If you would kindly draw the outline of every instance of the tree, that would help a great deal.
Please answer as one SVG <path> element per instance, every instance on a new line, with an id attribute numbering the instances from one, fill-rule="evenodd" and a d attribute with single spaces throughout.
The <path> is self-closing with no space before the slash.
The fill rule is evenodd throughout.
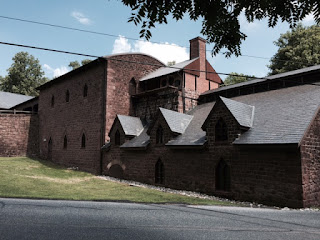
<path id="1" fill-rule="evenodd" d="M 14 62 L 8 70 L 8 76 L 1 78 L 1 90 L 9 92 L 16 93 L 33 96 L 37 96 L 38 94 L 37 87 L 45 83 L 45 82 L 49 80 L 45 77 L 38 59 L 35 59 L 34 56 L 30 55 L 26 52 L 18 52 L 12 59 Z"/>
<path id="2" fill-rule="evenodd" d="M 253 75 L 247 75 L 240 73 L 241 74 L 234 72 L 231 73 L 225 78 L 224 83 L 225 86 L 234 84 L 251 80 L 255 78 L 255 76 Z"/>
<path id="3" fill-rule="evenodd" d="M 214 43 L 212 54 L 216 55 L 221 49 L 226 48 L 227 50 L 224 54 L 229 58 L 233 53 L 237 56 L 241 55 L 240 48 L 240 44 L 247 37 L 244 33 L 240 31 L 239 15 L 243 12 L 248 22 L 268 18 L 268 27 L 275 27 L 278 21 L 288 22 L 292 28 L 301 20 L 309 14 L 313 13 L 316 21 L 320 24 L 320 4 L 318 0 L 304 0 L 299 1 L 295 0 L 259 0 L 255 1 L 239 0 L 230 0 L 226 1 L 220 0 L 177 0 L 173 1 L 155 0 L 121 0 L 124 4 L 132 9 L 132 15 L 129 19 L 129 22 L 134 22 L 135 25 L 141 24 L 140 37 L 144 37 L 149 40 L 151 36 L 151 28 L 154 28 L 156 23 L 160 24 L 167 23 L 168 15 L 177 21 L 182 19 L 185 15 L 189 15 L 189 18 L 194 21 L 202 18 L 202 27 L 201 34 L 207 38 L 208 43 Z"/>
<path id="4" fill-rule="evenodd" d="M 74 61 L 70 62 L 68 66 L 73 70 L 80 67 L 81 66 L 82 66 L 91 62 L 93 60 L 87 59 L 85 59 L 81 61 L 81 65 L 78 61 Z"/>
<path id="5" fill-rule="evenodd" d="M 303 27 L 300 23 L 298 26 L 282 35 L 280 37 L 274 44 L 279 47 L 277 52 L 270 60 L 271 64 L 268 66 L 271 70 L 270 75 L 281 73 L 315 65 L 320 63 L 320 26 Z"/>
<path id="6" fill-rule="evenodd" d="M 173 61 L 169 61 L 167 62 L 167 66 L 172 66 L 176 64 L 176 61 L 174 59 Z"/>

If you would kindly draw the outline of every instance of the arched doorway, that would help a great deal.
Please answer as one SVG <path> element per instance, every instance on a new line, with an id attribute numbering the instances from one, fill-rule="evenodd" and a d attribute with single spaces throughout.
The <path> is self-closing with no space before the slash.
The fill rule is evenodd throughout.
<path id="1" fill-rule="evenodd" d="M 122 168 L 119 164 L 115 164 L 113 165 L 109 168 L 108 175 L 111 177 L 119 178 L 122 179 L 124 175 L 124 172 Z"/>

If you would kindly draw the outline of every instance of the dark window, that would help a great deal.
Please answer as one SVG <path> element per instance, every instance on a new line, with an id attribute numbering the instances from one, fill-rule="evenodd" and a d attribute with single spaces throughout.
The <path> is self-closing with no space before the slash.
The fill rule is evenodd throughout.
<path id="1" fill-rule="evenodd" d="M 134 78 L 133 77 L 130 81 L 129 86 L 129 94 L 132 95 L 136 94 L 136 82 Z"/>
<path id="2" fill-rule="evenodd" d="M 50 162 L 52 159 L 52 147 L 53 143 L 51 138 L 50 136 L 48 143 L 48 153 L 47 158 Z"/>
<path id="3" fill-rule="evenodd" d="M 222 118 L 220 118 L 216 124 L 215 127 L 215 141 L 227 141 L 228 139 L 228 131 L 227 126 Z"/>
<path id="4" fill-rule="evenodd" d="M 175 79 L 174 86 L 176 87 L 180 87 L 181 82 L 179 82 L 181 81 L 177 79 L 176 81 Z"/>
<path id="5" fill-rule="evenodd" d="M 121 143 L 120 138 L 120 133 L 118 129 L 115 134 L 115 145 L 120 145 L 120 141 Z"/>
<path id="6" fill-rule="evenodd" d="M 161 81 L 161 86 L 164 87 L 167 85 L 167 81 L 168 80 L 164 79 Z"/>
<path id="7" fill-rule="evenodd" d="M 159 126 L 156 132 L 156 144 L 162 144 L 164 142 L 163 135 L 163 128 L 160 126 Z"/>
<path id="8" fill-rule="evenodd" d="M 55 101 L 54 96 L 52 94 L 51 103 L 51 107 L 54 107 Z"/>
<path id="9" fill-rule="evenodd" d="M 85 148 L 86 146 L 86 137 L 84 133 L 82 134 L 81 147 L 81 148 Z"/>
<path id="10" fill-rule="evenodd" d="M 68 142 L 66 134 L 64 137 L 64 141 L 63 148 L 66 149 L 67 147 Z"/>
<path id="11" fill-rule="evenodd" d="M 173 77 L 169 77 L 169 85 L 173 85 L 174 83 L 174 78 Z"/>
<path id="12" fill-rule="evenodd" d="M 70 94 L 68 89 L 66 92 L 66 102 L 69 102 L 70 98 Z"/>
<path id="13" fill-rule="evenodd" d="M 211 88 L 211 82 L 209 81 L 208 80 L 209 84 L 209 91 Z"/>
<path id="14" fill-rule="evenodd" d="M 222 159 L 221 159 L 218 164 L 216 168 L 216 190 L 227 191 L 231 190 L 230 189 L 230 181 L 231 183 L 230 176 L 230 168 L 226 162 Z"/>
<path id="15" fill-rule="evenodd" d="M 155 167 L 155 183 L 158 184 L 164 184 L 165 177 L 164 172 L 165 174 L 164 169 L 164 165 L 161 160 L 162 159 L 159 159 L 156 164 Z"/>
<path id="16" fill-rule="evenodd" d="M 36 113 L 38 112 L 38 104 L 35 104 L 33 107 L 32 111 Z"/>
<path id="17" fill-rule="evenodd" d="M 83 97 L 87 97 L 88 93 L 88 87 L 86 83 L 83 89 Z"/>

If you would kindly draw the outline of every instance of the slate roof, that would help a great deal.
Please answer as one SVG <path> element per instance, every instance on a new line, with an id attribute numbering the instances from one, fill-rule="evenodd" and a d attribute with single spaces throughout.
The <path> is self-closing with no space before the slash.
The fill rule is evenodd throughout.
<path id="1" fill-rule="evenodd" d="M 120 148 L 129 149 L 129 148 L 144 149 L 149 145 L 150 141 L 150 137 L 147 133 L 148 127 L 150 126 L 145 126 L 145 127 L 140 135 L 135 137 L 129 141 L 125 142 L 124 144 L 120 146 Z"/>
<path id="2" fill-rule="evenodd" d="M 226 98 L 220 96 L 220 98 L 225 105 L 229 110 L 230 112 L 234 117 L 236 119 L 240 126 L 248 128 L 252 127 L 254 116 L 254 107 L 243 103 Z"/>
<path id="3" fill-rule="evenodd" d="M 197 60 L 199 58 L 195 58 L 193 59 L 184 61 L 176 64 L 170 67 L 162 67 L 158 69 L 157 70 L 150 73 L 140 79 L 139 81 L 144 81 L 158 77 L 174 73 L 179 71 L 183 68 L 187 66 Z"/>
<path id="4" fill-rule="evenodd" d="M 14 93 L 4 92 L 0 91 L 0 109 L 8 109 L 12 108 L 12 107 L 22 103 L 31 99 L 35 97 L 23 95 Z"/>
<path id="5" fill-rule="evenodd" d="M 209 102 L 211 103 L 208 103 L 196 106 L 192 111 L 188 112 L 188 114 L 193 116 L 192 121 L 191 121 L 183 134 L 178 136 L 174 139 L 170 141 L 165 145 L 168 146 L 199 146 L 203 146 L 206 141 L 206 132 L 201 129 L 203 128 L 201 128 L 203 124 L 207 118 L 215 103 L 213 102 Z"/>
<path id="6" fill-rule="evenodd" d="M 193 117 L 192 115 L 189 115 L 181 113 L 175 111 L 169 110 L 163 108 L 159 108 L 159 109 L 166 121 L 172 132 L 180 134 L 184 133 L 185 129 L 186 129 L 190 122 Z"/>
<path id="7" fill-rule="evenodd" d="M 240 138 L 234 141 L 234 144 L 285 144 L 300 143 L 306 130 L 317 112 L 320 102 L 320 87 L 312 85 L 302 85 L 300 86 L 292 87 L 276 90 L 254 94 L 236 97 L 232 99 L 255 107 L 253 124 L 251 128 L 240 136 Z"/>
<path id="8" fill-rule="evenodd" d="M 296 75 L 307 74 L 311 72 L 318 71 L 320 70 L 320 65 L 316 65 L 316 66 L 309 67 L 296 70 L 278 74 L 270 76 L 264 77 L 266 78 L 255 79 L 248 81 L 239 83 L 210 90 L 203 93 L 200 95 L 205 95 L 213 93 L 219 92 L 230 89 L 246 86 L 253 84 L 266 82 L 267 81 L 277 79 L 288 77 Z"/>
<path id="9" fill-rule="evenodd" d="M 137 136 L 142 132 L 144 128 L 140 118 L 136 117 L 127 116 L 121 115 L 117 115 L 118 118 L 123 129 L 125 133 L 125 135 L 136 136 Z"/>

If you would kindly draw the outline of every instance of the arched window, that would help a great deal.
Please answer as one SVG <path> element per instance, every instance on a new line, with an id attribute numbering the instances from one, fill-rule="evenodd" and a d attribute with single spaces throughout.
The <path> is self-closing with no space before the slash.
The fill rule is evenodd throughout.
<path id="1" fill-rule="evenodd" d="M 162 144 L 164 141 L 163 133 L 163 129 L 160 124 L 156 132 L 156 144 Z"/>
<path id="2" fill-rule="evenodd" d="M 52 139 L 50 136 L 48 143 L 48 153 L 47 158 L 50 162 L 52 159 L 52 146 L 53 144 Z"/>
<path id="3" fill-rule="evenodd" d="M 228 131 L 227 126 L 223 119 L 221 117 L 216 124 L 215 127 L 215 141 L 227 141 L 228 139 Z"/>
<path id="4" fill-rule="evenodd" d="M 63 148 L 66 149 L 67 147 L 68 142 L 66 134 L 64 137 L 64 141 Z"/>
<path id="5" fill-rule="evenodd" d="M 51 107 L 54 107 L 55 101 L 54 95 L 52 95 L 51 102 Z"/>
<path id="6" fill-rule="evenodd" d="M 88 88 L 87 84 L 85 84 L 83 90 L 83 97 L 87 97 L 88 93 Z"/>
<path id="7" fill-rule="evenodd" d="M 169 77 L 169 85 L 173 85 L 174 83 L 174 78 L 173 77 Z"/>
<path id="8" fill-rule="evenodd" d="M 230 184 L 231 180 L 230 173 L 230 168 L 226 162 L 222 159 L 221 159 L 218 164 L 216 168 L 216 173 L 215 171 L 216 179 L 216 190 L 227 191 L 231 190 L 230 189 Z"/>
<path id="9" fill-rule="evenodd" d="M 85 148 L 86 146 L 86 137 L 84 133 L 82 134 L 81 147 L 81 148 Z"/>
<path id="10" fill-rule="evenodd" d="M 115 133 L 115 145 L 120 145 L 121 142 L 120 137 L 120 133 L 118 129 Z"/>
<path id="11" fill-rule="evenodd" d="M 136 94 L 136 82 L 134 78 L 132 78 L 129 83 L 129 94 L 132 95 Z"/>
<path id="12" fill-rule="evenodd" d="M 66 102 L 69 102 L 70 98 L 70 94 L 68 89 L 66 92 Z"/>
<path id="13" fill-rule="evenodd" d="M 164 166 L 164 165 L 160 158 L 156 163 L 155 168 L 155 183 L 158 184 L 164 184 L 165 177 Z"/>

